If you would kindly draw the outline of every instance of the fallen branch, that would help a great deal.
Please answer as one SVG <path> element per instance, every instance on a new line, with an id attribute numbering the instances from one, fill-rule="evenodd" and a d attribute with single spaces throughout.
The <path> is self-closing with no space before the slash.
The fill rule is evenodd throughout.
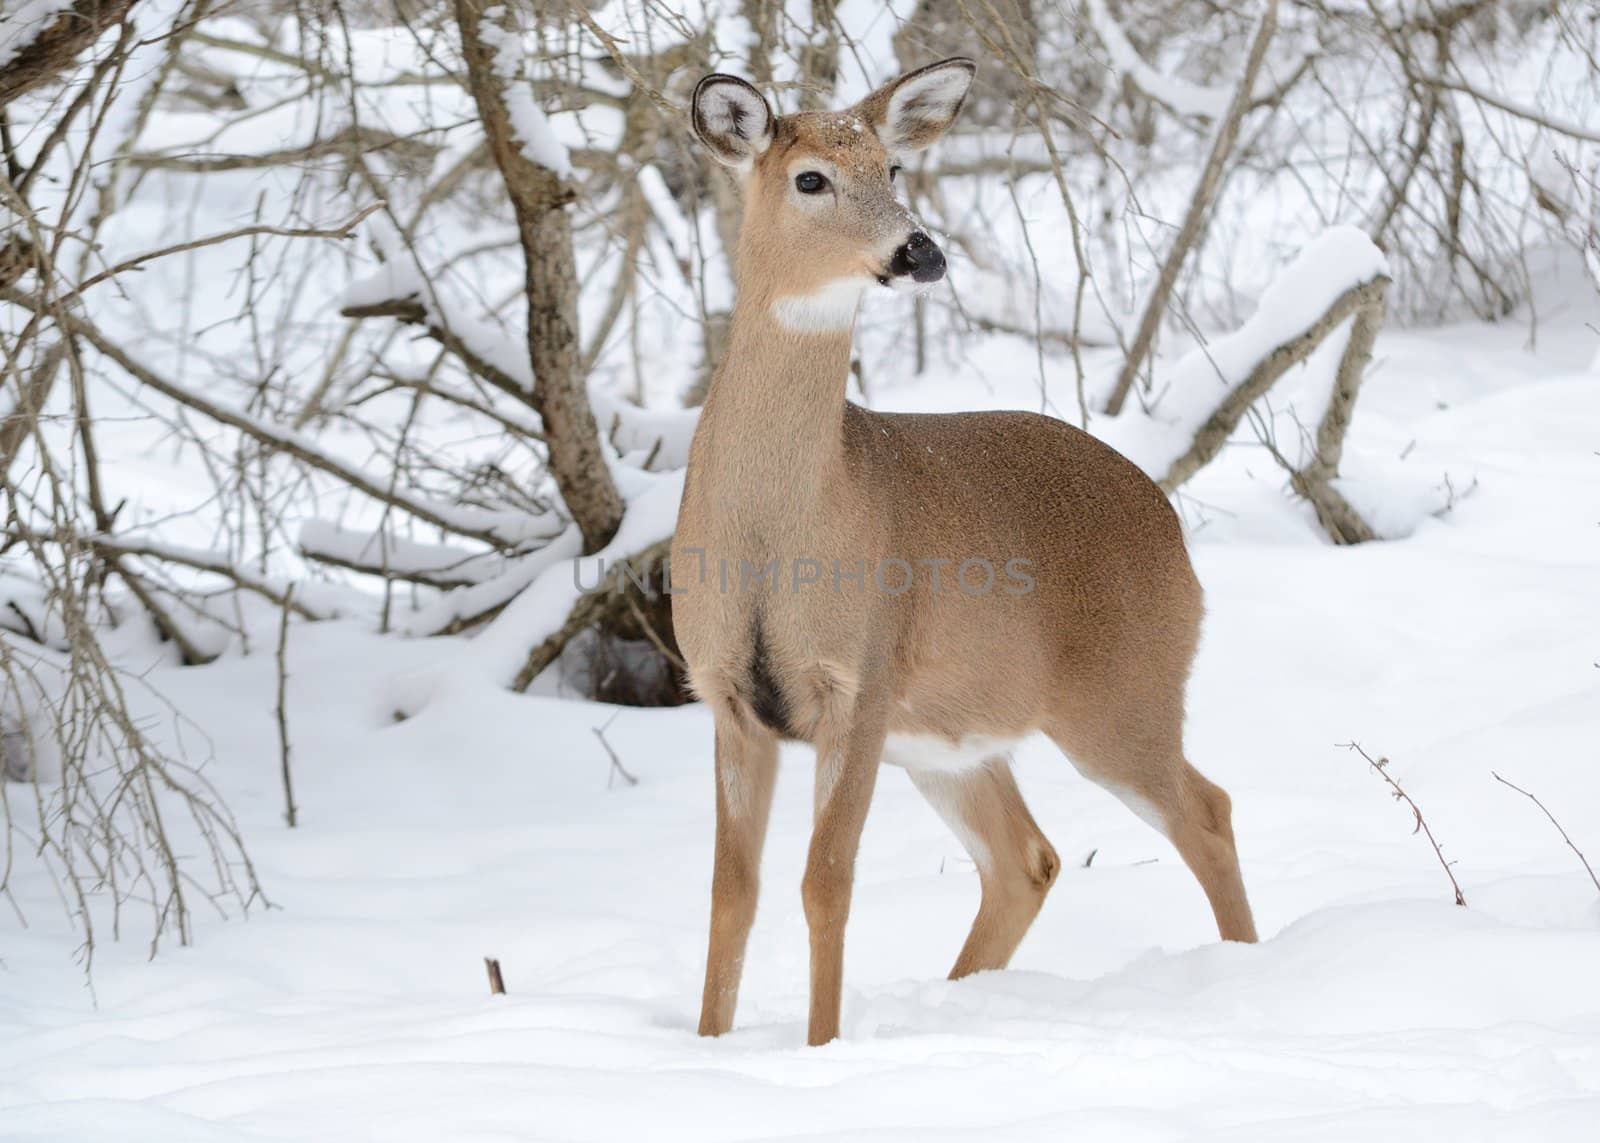
<path id="1" fill-rule="evenodd" d="M 302 523 L 296 547 L 302 557 L 358 573 L 445 589 L 476 585 L 491 580 L 503 572 L 505 560 L 491 553 L 469 551 L 447 545 L 422 543 L 381 531 L 356 531 L 326 520 L 312 519 Z"/>
<path id="2" fill-rule="evenodd" d="M 140 576 L 125 565 L 119 555 L 112 551 L 101 551 L 102 558 L 119 577 L 149 614 L 161 633 L 178 647 L 184 665 L 197 666 L 213 662 L 219 653 L 204 649 L 189 632 L 157 598 L 153 589 Z"/>
<path id="3" fill-rule="evenodd" d="M 539 548 L 523 556 L 510 557 L 501 573 L 481 582 L 455 587 L 414 611 L 404 624 L 404 630 L 411 636 L 423 637 L 458 633 L 493 619 L 552 565 L 580 555 L 582 538 L 570 523 L 563 531 Z"/>
<path id="4" fill-rule="evenodd" d="M 1303 362 L 1339 325 L 1359 311 L 1380 313 L 1388 278 L 1379 275 L 1343 291 L 1313 323 L 1296 336 L 1274 347 L 1231 389 L 1195 433 L 1189 448 L 1170 462 L 1157 483 L 1170 494 L 1218 455 L 1248 409 L 1290 368 Z M 1338 452 L 1334 442 L 1340 441 L 1359 380 L 1359 370 L 1341 412 L 1335 413 L 1332 402 L 1323 422 L 1328 426 L 1329 458 L 1337 466 Z M 1364 351 L 1352 332 L 1352 342 L 1340 367 L 1341 377 L 1349 367 L 1364 366 L 1372 348 L 1368 339 Z M 1368 332 L 1375 337 L 1377 323 L 1369 318 Z"/>
<path id="5" fill-rule="evenodd" d="M 281 607 L 289 607 L 305 620 L 320 620 L 327 615 L 293 598 L 293 587 L 277 588 L 268 580 L 228 562 L 214 553 L 118 536 L 86 536 L 81 540 L 101 552 L 148 558 L 214 574 L 232 581 L 237 587 L 262 597 Z"/>
<path id="6" fill-rule="evenodd" d="M 1317 429 L 1315 448 L 1311 461 L 1300 467 L 1292 466 L 1275 447 L 1270 449 L 1274 457 L 1289 470 L 1291 487 L 1311 504 L 1326 533 L 1337 544 L 1367 543 L 1378 538 L 1374 530 L 1331 482 L 1337 478 L 1345 434 L 1384 313 L 1384 294 L 1389 281 L 1381 278 L 1370 283 L 1370 296 L 1358 304 L 1353 318 L 1350 335 L 1338 366 L 1327 407 Z"/>

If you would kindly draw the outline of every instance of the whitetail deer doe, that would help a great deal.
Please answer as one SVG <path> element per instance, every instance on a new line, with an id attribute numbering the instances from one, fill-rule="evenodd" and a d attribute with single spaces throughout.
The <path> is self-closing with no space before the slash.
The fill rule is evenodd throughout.
<path id="1" fill-rule="evenodd" d="M 1154 482 L 1095 437 L 1046 416 L 1015 412 L 909 415 L 873 413 L 845 400 L 853 326 L 860 298 L 870 289 L 917 290 L 944 277 L 945 256 L 895 196 L 898 157 L 932 145 L 960 110 L 976 68 L 971 60 L 953 58 L 901 76 L 847 111 L 776 116 L 751 84 L 724 74 L 703 78 L 693 95 L 692 128 L 719 161 L 745 174 L 744 216 L 737 257 L 737 300 L 725 359 L 712 384 L 694 438 L 672 556 L 674 624 L 695 690 L 715 714 L 716 830 L 710 938 L 699 1032 L 720 1035 L 732 1026 L 782 737 L 816 745 L 814 828 L 801 892 L 810 934 L 810 1044 L 838 1035 L 844 935 L 860 838 L 881 760 L 902 766 L 967 848 L 980 873 L 982 904 L 950 976 L 1004 967 L 1040 909 L 1060 860 L 1026 808 L 1010 770 L 1010 745 L 1041 729 L 1086 773 L 1170 838 L 1206 892 L 1223 939 L 1253 941 L 1256 935 L 1237 860 L 1228 797 L 1183 756 L 1184 692 L 1201 625 L 1202 599 L 1176 515 Z"/>

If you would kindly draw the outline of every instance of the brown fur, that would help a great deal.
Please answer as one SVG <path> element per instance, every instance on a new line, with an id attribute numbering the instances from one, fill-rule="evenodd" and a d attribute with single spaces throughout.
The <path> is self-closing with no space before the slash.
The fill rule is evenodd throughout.
<path id="1" fill-rule="evenodd" d="M 1089 776 L 1152 810 L 1208 894 L 1224 939 L 1256 939 L 1234 849 L 1227 795 L 1187 764 L 1182 749 L 1183 694 L 1198 636 L 1203 603 L 1175 514 L 1153 482 L 1098 439 L 1046 416 L 1001 412 L 931 415 L 876 414 L 845 401 L 851 329 L 795 330 L 773 316 L 773 304 L 846 276 L 874 275 L 913 225 L 887 184 L 888 156 L 874 131 L 854 132 L 833 112 L 777 119 L 771 146 L 754 161 L 740 246 L 739 293 L 726 361 L 710 389 L 691 454 L 673 554 L 674 623 L 694 688 L 711 706 L 716 723 L 717 827 L 711 932 L 700 1032 L 714 1035 L 730 1028 L 750 924 L 780 735 L 814 742 L 818 759 L 814 834 L 802 889 L 812 948 L 810 1043 L 838 1035 L 843 943 L 859 840 L 888 733 L 1012 739 L 1042 730 Z M 914 770 L 913 781 L 976 852 L 983 902 L 951 976 L 1005 965 L 1039 909 L 1060 864 L 1023 802 L 1003 756 L 961 773 Z M 839 192 L 821 211 L 790 191 L 795 171 L 825 160 Z M 953 582 L 958 562 L 986 559 L 1000 577 L 990 592 L 970 595 Z M 902 595 L 880 590 L 872 571 L 884 560 L 907 560 L 916 574 Z M 1011 595 L 1003 568 L 1013 558 L 1031 561 L 1032 591 Z M 865 590 L 834 580 L 834 561 L 846 572 L 866 562 Z M 794 586 L 797 560 L 820 564 L 823 582 Z M 949 559 L 936 592 L 922 560 Z M 782 583 L 754 578 L 776 558 Z"/>

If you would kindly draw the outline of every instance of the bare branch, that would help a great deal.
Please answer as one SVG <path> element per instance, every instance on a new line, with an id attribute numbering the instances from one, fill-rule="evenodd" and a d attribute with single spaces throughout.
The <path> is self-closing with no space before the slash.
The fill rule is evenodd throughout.
<path id="1" fill-rule="evenodd" d="M 1251 104 L 1255 82 L 1276 27 L 1277 0 L 1267 0 L 1226 115 L 1221 119 L 1183 220 L 1163 262 L 1153 291 L 1147 302 L 1137 332 L 1106 404 L 1107 414 L 1118 415 L 1152 346 L 1183 264 L 1203 232 L 1227 160 L 1244 117 Z"/>
<path id="2" fill-rule="evenodd" d="M 302 228 L 265 225 L 243 227 L 227 232 L 164 247 L 137 255 L 90 277 L 79 285 L 74 293 L 81 293 L 100 282 L 136 268 L 148 262 L 162 257 L 215 245 L 245 237 L 264 236 L 347 239 L 353 236 L 356 227 L 369 216 L 383 207 L 381 203 L 372 203 L 344 223 L 332 228 Z"/>
<path id="3" fill-rule="evenodd" d="M 1490 771 L 1495 780 L 1530 799 L 1545 815 L 1561 836 L 1563 840 L 1579 859 L 1598 891 L 1600 891 L 1600 878 L 1562 826 L 1539 798 L 1527 790 L 1501 777 L 1497 772 Z"/>

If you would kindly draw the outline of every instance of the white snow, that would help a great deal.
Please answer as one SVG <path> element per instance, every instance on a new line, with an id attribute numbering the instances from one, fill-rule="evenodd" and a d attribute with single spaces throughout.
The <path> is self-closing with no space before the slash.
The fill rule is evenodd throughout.
<path id="1" fill-rule="evenodd" d="M 1361 447 L 1436 468 L 1475 465 L 1481 487 L 1407 540 L 1334 550 L 1280 494 L 1281 479 L 1237 447 L 1195 479 L 1197 499 L 1248 507 L 1237 522 L 1197 520 L 1193 548 L 1209 614 L 1190 699 L 1189 756 L 1232 794 L 1245 872 L 1264 938 L 1259 947 L 1220 946 L 1200 890 L 1166 842 L 1037 739 L 1018 748 L 1020 782 L 1065 868 L 1011 971 L 943 981 L 978 901 L 977 875 L 958 842 L 894 769 L 882 774 L 862 848 L 847 957 L 843 1040 L 805 1049 L 806 933 L 798 890 L 812 813 L 808 752 L 786 748 L 736 1031 L 714 1042 L 695 1037 L 711 867 L 711 726 L 704 709 L 628 710 L 503 692 L 484 651 L 509 664 L 534 631 L 523 616 L 572 591 L 570 566 L 552 567 L 490 641 L 381 639 L 353 621 L 294 626 L 289 652 L 291 725 L 302 828 L 281 826 L 269 650 L 199 669 L 155 668 L 146 680 L 197 720 L 277 909 L 242 920 L 200 919 L 196 946 L 146 960 L 137 932 L 98 950 L 92 998 L 70 960 L 72 938 L 45 876 L 20 852 L 13 884 L 30 926 L 9 931 L 0 996 L 0 1137 L 29 1143 L 687 1139 L 1314 1141 L 1516 1140 L 1588 1143 L 1600 1118 L 1600 896 L 1542 814 L 1491 778 L 1492 769 L 1538 793 L 1590 858 L 1600 857 L 1600 672 L 1596 672 L 1600 407 L 1586 310 L 1545 331 L 1536 357 L 1514 326 L 1385 332 L 1351 435 Z M 1364 762 L 1336 744 L 1354 739 L 1381 755 L 1423 808 L 1470 902 L 1458 909 L 1430 849 Z M 887 390 L 886 404 L 1027 403 L 1029 376 L 979 398 L 959 374 Z M 628 550 L 658 533 L 676 495 L 673 478 L 638 476 Z M 395 673 L 445 681 L 407 721 L 395 723 Z M 483 956 L 501 959 L 509 995 L 488 996 Z M 640 784 L 613 782 L 597 727 Z M 181 730 L 151 706 L 153 732 L 173 739 Z"/>
<path id="2" fill-rule="evenodd" d="M 484 10 L 479 35 L 495 51 L 494 70 L 502 81 L 502 90 L 511 123 L 525 157 L 562 178 L 570 178 L 573 174 L 569 150 L 554 133 L 548 118 L 538 104 L 523 66 L 525 48 L 520 38 L 500 26 L 503 10 L 497 5 Z"/>

